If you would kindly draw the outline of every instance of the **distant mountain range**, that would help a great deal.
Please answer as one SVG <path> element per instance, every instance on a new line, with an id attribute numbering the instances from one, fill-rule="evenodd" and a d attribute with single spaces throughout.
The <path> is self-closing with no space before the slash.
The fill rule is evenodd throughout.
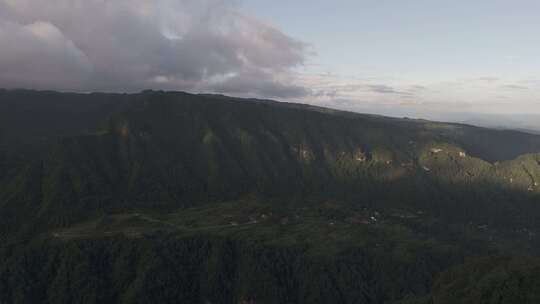
<path id="1" fill-rule="evenodd" d="M 437 115 L 433 116 L 441 119 L 474 125 L 497 129 L 516 130 L 536 134 L 540 134 L 540 114 L 489 114 L 467 113 L 446 113 L 443 115 Z"/>
<path id="2" fill-rule="evenodd" d="M 521 303 L 531 303 L 539 295 L 519 288 L 540 282 L 529 270 L 510 261 L 522 255 L 536 256 L 540 250 L 537 236 L 540 231 L 540 135 L 524 132 L 346 112 L 305 105 L 204 94 L 196 95 L 178 92 L 146 91 L 136 94 L 82 94 L 0 89 L 0 303 L 453 303 L 458 292 L 465 303 L 509 303 L 516 293 L 526 294 Z M 496 281 L 485 263 L 506 270 L 515 267 L 519 285 L 500 290 L 499 286 L 516 280 L 511 271 L 498 273 Z M 472 287 L 465 278 L 472 274 L 479 280 L 486 276 L 484 285 Z"/>

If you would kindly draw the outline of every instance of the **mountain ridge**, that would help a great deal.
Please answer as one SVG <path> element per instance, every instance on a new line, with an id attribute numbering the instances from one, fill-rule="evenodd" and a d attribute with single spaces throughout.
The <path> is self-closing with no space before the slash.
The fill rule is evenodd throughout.
<path id="1" fill-rule="evenodd" d="M 133 304 L 135 295 L 144 296 L 147 301 L 176 303 L 182 298 L 211 297 L 217 303 L 237 303 L 242 301 L 311 303 L 331 301 L 377 303 L 396 301 L 410 295 L 428 297 L 438 274 L 472 256 L 537 254 L 540 210 L 540 136 L 460 125 L 337 112 L 307 106 L 269 101 L 256 102 L 221 96 L 149 91 L 138 94 L 69 94 L 29 91 L 0 91 L 0 164 L 0 255 L 5 263 L 0 263 L 0 288 L 0 302 L 30 301 L 47 294 L 52 304 L 66 297 L 80 297 L 63 278 L 73 276 L 93 300 L 98 288 L 85 278 L 104 260 L 108 263 L 91 274 L 99 281 L 108 279 L 108 269 L 118 269 L 103 301 L 114 304 L 119 298 Z M 179 275 L 164 269 L 168 262 L 183 270 L 184 260 L 194 262 L 198 269 Z M 153 274 L 163 281 L 165 293 L 148 291 Z M 43 268 L 25 263 L 27 257 L 34 257 L 53 267 Z M 132 264 L 128 267 L 112 253 L 122 251 Z M 384 279 L 389 272 L 401 277 L 396 283 Z M 247 282 L 241 278 L 260 275 L 258 283 Z M 221 290 L 216 285 L 221 280 L 228 280 L 229 287 Z M 17 287 L 21 281 L 32 281 L 27 290 Z M 45 248 L 42 255 L 34 256 L 36 247 Z M 177 289 L 177 281 L 194 288 Z M 321 279 L 306 286 L 313 275 Z M 93 267 L 77 269 L 77 262 Z M 348 279 L 339 275 L 348 268 Z M 242 264 L 243 257 L 254 263 Z M 254 258 L 261 253 L 265 261 Z"/>

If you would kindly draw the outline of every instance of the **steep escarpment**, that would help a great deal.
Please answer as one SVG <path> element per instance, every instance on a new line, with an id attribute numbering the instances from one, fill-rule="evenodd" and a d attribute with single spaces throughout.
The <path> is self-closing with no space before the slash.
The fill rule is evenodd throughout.
<path id="1" fill-rule="evenodd" d="M 255 302 L 326 303 L 381 303 L 409 297 L 411 301 L 429 299 L 431 286 L 437 274 L 471 256 L 533 254 L 540 251 L 536 237 L 540 229 L 540 136 L 510 131 L 492 130 L 462 125 L 364 115 L 269 101 L 236 99 L 222 96 L 149 91 L 138 94 L 72 94 L 26 91 L 0 91 L 0 232 L 3 266 L 0 292 L 7 303 L 45 298 L 51 303 L 177 302 L 181 301 L 221 303 Z M 38 254 L 32 253 L 37 243 L 47 249 Z"/>

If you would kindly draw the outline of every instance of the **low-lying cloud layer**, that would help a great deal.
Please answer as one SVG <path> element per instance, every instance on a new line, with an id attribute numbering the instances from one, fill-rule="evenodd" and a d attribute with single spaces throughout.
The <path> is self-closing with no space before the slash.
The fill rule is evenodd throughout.
<path id="1" fill-rule="evenodd" d="M 288 36 L 272 26 L 239 12 L 231 1 L 221 0 L 113 0 L 0 0 L 0 87 L 18 87 L 86 91 L 135 91 L 147 88 L 219 92 L 231 94 L 286 98 L 301 97 L 310 93 L 307 89 L 293 84 L 294 70 L 304 64 L 308 51 L 308 45 Z"/>

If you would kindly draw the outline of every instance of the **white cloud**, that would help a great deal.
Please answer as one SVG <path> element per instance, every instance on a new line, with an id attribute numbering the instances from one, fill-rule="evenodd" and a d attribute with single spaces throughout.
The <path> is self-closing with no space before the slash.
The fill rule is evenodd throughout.
<path id="1" fill-rule="evenodd" d="M 535 76 L 523 83 L 500 73 L 478 73 L 462 79 L 448 79 L 438 70 L 427 76 L 399 74 L 383 75 L 375 71 L 376 76 L 353 77 L 321 72 L 325 67 L 316 63 L 305 69 L 306 63 L 313 53 L 310 46 L 289 36 L 272 25 L 242 13 L 233 0 L 0 0 L 0 87 L 16 87 L 84 91 L 136 91 L 147 89 L 186 90 L 196 92 L 213 92 L 249 97 L 265 97 L 296 101 L 361 112 L 375 112 L 393 115 L 416 113 L 461 111 L 480 112 L 540 112 L 538 105 L 540 84 Z M 363 75 L 366 71 L 356 70 L 356 76 Z"/>
<path id="2" fill-rule="evenodd" d="M 148 88 L 186 90 L 203 90 L 244 93 L 248 94 L 254 92 L 271 96 L 285 97 L 296 96 L 304 91 L 282 79 L 291 80 L 293 70 L 303 65 L 307 54 L 307 45 L 286 35 L 271 25 L 240 13 L 231 1 L 217 0 L 159 0 L 155 1 L 137 0 L 0 0 L 0 86 L 11 87 L 49 88 L 71 90 L 135 91 Z M 257 89 L 246 86 L 253 76 L 258 76 Z M 280 78 L 274 75 L 287 75 Z"/>

